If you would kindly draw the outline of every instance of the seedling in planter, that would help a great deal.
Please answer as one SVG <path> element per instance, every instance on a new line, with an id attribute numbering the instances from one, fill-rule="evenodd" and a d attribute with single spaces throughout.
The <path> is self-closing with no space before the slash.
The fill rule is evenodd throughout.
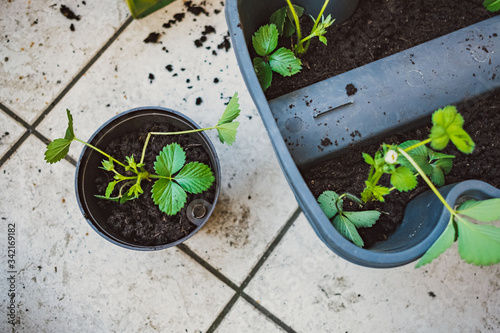
<path id="1" fill-rule="evenodd" d="M 278 28 L 273 24 L 260 27 L 258 31 L 252 37 L 252 43 L 255 50 L 260 57 L 257 57 L 253 59 L 254 68 L 262 88 L 264 90 L 268 89 L 272 81 L 272 71 L 276 72 L 284 76 L 290 76 L 299 72 L 302 68 L 300 59 L 296 58 L 292 51 L 284 47 L 282 47 L 273 52 L 276 48 L 278 43 Z"/>
<path id="2" fill-rule="evenodd" d="M 145 141 L 140 161 L 136 162 L 134 156 L 127 156 L 124 162 L 119 161 L 98 148 L 76 137 L 73 128 L 73 119 L 71 113 L 67 109 L 68 127 L 64 138 L 54 140 L 49 144 L 45 153 L 45 160 L 49 163 L 54 163 L 60 161 L 68 154 L 71 143 L 77 141 L 100 153 L 107 158 L 102 161 L 102 168 L 114 174 L 114 180 L 108 184 L 105 195 L 96 195 L 96 197 L 123 203 L 137 198 L 144 192 L 141 186 L 142 180 L 154 180 L 155 182 L 151 190 L 154 203 L 158 205 L 160 210 L 168 215 L 176 215 L 184 206 L 187 200 L 187 192 L 195 194 L 201 193 L 209 189 L 215 179 L 211 168 L 203 163 L 193 162 L 186 164 L 186 155 L 182 147 L 176 143 L 169 144 L 162 149 L 156 159 L 154 165 L 155 175 L 145 170 L 144 158 L 151 135 L 179 135 L 216 129 L 221 142 L 230 145 L 234 143 L 239 123 L 234 120 L 238 117 L 240 112 L 237 94 L 235 94 L 228 104 L 222 116 L 215 126 L 207 128 L 173 132 L 149 132 Z M 123 171 L 116 170 L 118 165 Z M 117 192 L 116 196 L 112 196 L 113 191 Z"/>
<path id="3" fill-rule="evenodd" d="M 323 15 L 325 9 L 328 4 L 329 0 L 325 0 L 322 8 L 316 19 L 311 16 L 314 22 L 313 26 L 310 33 L 306 37 L 302 37 L 302 33 L 299 21 L 299 12 L 295 11 L 297 6 L 292 5 L 291 0 L 286 0 L 289 9 L 292 15 L 296 30 L 297 38 L 297 44 L 294 45 L 293 48 L 294 53 L 299 56 L 307 51 L 310 44 L 310 40 L 315 37 L 318 37 L 320 41 L 326 45 L 328 40 L 323 36 L 326 32 L 326 28 L 330 27 L 334 22 L 335 20 L 331 18 L 331 15 L 328 15 L 325 19 Z"/>
<path id="4" fill-rule="evenodd" d="M 500 10 L 500 0 L 485 0 L 483 3 L 484 7 L 488 10 L 492 12 L 496 12 Z"/>
<path id="5" fill-rule="evenodd" d="M 299 17 L 303 14 L 304 8 L 292 4 L 289 0 L 286 0 L 288 6 L 283 7 L 272 14 L 270 19 L 270 23 L 259 28 L 252 38 L 252 44 L 256 52 L 260 56 L 253 59 L 254 68 L 262 88 L 265 92 L 270 86 L 272 81 L 272 71 L 276 72 L 284 76 L 291 76 L 300 72 L 302 64 L 299 57 L 307 51 L 312 38 L 318 37 L 320 41 L 326 45 L 328 40 L 324 37 L 326 30 L 334 21 L 329 14 L 325 20 L 323 13 L 329 1 L 330 0 L 326 0 L 317 18 L 313 18 L 314 24 L 309 35 L 303 38 L 301 28 L 299 22 Z M 297 43 L 292 46 L 292 50 L 282 47 L 275 51 L 278 43 L 279 35 L 289 37 L 295 32 Z"/>
<path id="6" fill-rule="evenodd" d="M 454 106 L 448 106 L 433 113 L 432 119 L 433 125 L 429 138 L 423 141 L 408 141 L 400 145 L 383 145 L 383 153 L 377 152 L 373 158 L 367 154 L 363 154 L 365 161 L 372 166 L 365 189 L 362 194 L 363 201 L 374 200 L 384 201 L 383 196 L 392 190 L 407 191 L 416 187 L 416 174 L 420 175 L 444 206 L 450 213 L 450 220 L 444 232 L 417 263 L 416 268 L 427 264 L 444 252 L 453 242 L 458 241 L 458 248 L 461 258 L 468 263 L 479 265 L 492 265 L 500 262 L 500 228 L 486 223 L 500 220 L 500 198 L 496 198 L 482 201 L 468 200 L 454 209 L 447 203 L 434 184 L 440 186 L 444 184 L 444 175 L 451 170 L 451 160 L 454 156 L 438 153 L 425 146 L 429 142 L 435 150 L 443 150 L 451 140 L 459 150 L 465 153 L 472 153 L 475 144 L 463 128 L 463 119 Z M 340 201 L 340 197 L 333 192 L 326 191 L 318 199 L 321 207 L 329 219 L 336 215 L 337 211 L 330 205 Z M 358 239 L 353 235 L 352 228 L 347 231 L 347 224 L 341 225 L 334 220 L 334 225 L 341 234 L 358 246 L 362 246 Z M 378 185 L 377 183 L 383 173 L 391 174 L 392 189 Z M 372 224 L 379 218 L 370 212 L 375 220 Z"/>
<path id="7" fill-rule="evenodd" d="M 324 213 L 330 220 L 333 218 L 332 223 L 339 233 L 359 247 L 363 247 L 364 243 L 357 230 L 357 228 L 362 228 L 371 227 L 378 219 L 381 213 L 377 211 L 354 211 L 352 212 L 344 211 L 343 206 L 343 198 L 345 197 L 362 206 L 361 200 L 355 196 L 348 193 L 345 193 L 339 196 L 335 191 L 325 191 L 319 196 L 318 201 Z"/>
<path id="8" fill-rule="evenodd" d="M 417 185 L 417 174 L 420 174 L 406 156 L 410 156 L 418 164 L 422 174 L 430 176 L 433 182 L 439 186 L 444 185 L 444 175 L 450 172 L 454 156 L 438 153 L 424 145 L 430 143 L 431 147 L 437 150 L 443 150 L 450 140 L 456 145 L 459 150 L 465 153 L 471 153 L 474 148 L 474 143 L 468 134 L 463 129 L 463 119 L 454 106 L 448 106 L 433 113 L 432 119 L 433 125 L 428 139 L 420 142 L 416 141 L 408 141 L 398 145 L 383 145 L 382 150 L 377 152 L 373 157 L 363 152 L 364 161 L 372 166 L 361 197 L 364 203 L 373 200 L 384 201 L 383 197 L 395 189 L 402 192 L 414 189 Z M 378 183 L 383 174 L 389 174 L 392 188 L 381 186 Z M 404 151 L 407 155 L 402 155 L 399 151 Z"/>

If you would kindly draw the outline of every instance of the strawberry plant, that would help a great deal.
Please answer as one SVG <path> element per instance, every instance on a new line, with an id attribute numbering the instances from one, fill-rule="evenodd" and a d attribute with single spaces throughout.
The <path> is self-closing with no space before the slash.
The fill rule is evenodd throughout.
<path id="1" fill-rule="evenodd" d="M 434 111 L 432 118 L 432 127 L 428 139 L 421 141 L 407 141 L 399 145 L 382 144 L 382 149 L 373 156 L 363 153 L 363 158 L 371 167 L 361 199 L 348 195 L 352 200 L 360 204 L 373 200 L 384 201 L 384 196 L 394 190 L 407 191 L 414 189 L 417 185 L 417 176 L 420 176 L 450 213 L 450 219 L 444 232 L 421 258 L 416 267 L 428 264 L 442 253 L 457 240 L 460 255 L 466 262 L 478 265 L 492 265 L 500 262 L 500 228 L 489 223 L 500 220 L 500 198 L 495 198 L 481 201 L 469 200 L 456 207 L 451 207 L 435 187 L 444 185 L 444 176 L 452 169 L 452 160 L 455 156 L 439 153 L 434 150 L 443 150 L 451 140 L 459 150 L 465 153 L 472 153 L 475 144 L 463 127 L 464 120 L 453 105 Z M 364 245 L 355 228 L 372 226 L 379 216 L 372 211 L 366 211 L 365 217 L 357 212 L 359 218 L 342 211 L 342 197 L 331 191 L 324 191 L 318 199 L 321 208 L 329 219 L 334 218 L 333 225 L 341 234 L 358 246 Z M 392 188 L 377 185 L 383 174 L 389 174 Z M 425 145 L 429 143 L 432 149 Z"/>
<path id="2" fill-rule="evenodd" d="M 329 15 L 324 19 L 323 13 L 329 1 L 330 0 L 326 0 L 317 18 L 312 18 L 314 23 L 310 33 L 303 38 L 299 20 L 305 10 L 303 8 L 292 4 L 290 0 L 286 0 L 288 6 L 282 7 L 272 14 L 270 18 L 270 23 L 259 28 L 252 37 L 252 44 L 258 56 L 253 59 L 254 68 L 260 84 L 264 91 L 268 89 L 271 85 L 273 72 L 279 73 L 283 76 L 291 76 L 300 72 L 302 63 L 299 57 L 305 53 L 309 47 L 311 40 L 316 36 L 322 43 L 327 44 L 327 40 L 324 36 L 327 28 L 333 24 L 335 20 Z M 296 33 L 296 42 L 290 49 L 283 47 L 276 50 L 279 36 L 289 37 Z"/>
<path id="3" fill-rule="evenodd" d="M 47 163 L 54 163 L 60 161 L 68 154 L 71 143 L 76 140 L 106 157 L 102 162 L 102 169 L 113 173 L 113 180 L 108 185 L 104 195 L 96 195 L 96 197 L 122 203 L 138 198 L 143 192 L 141 184 L 144 180 L 155 181 L 151 193 L 154 203 L 159 206 L 159 210 L 169 215 L 176 215 L 184 206 L 187 199 L 187 192 L 195 194 L 201 193 L 210 188 L 215 179 L 211 169 L 208 165 L 194 161 L 186 164 L 186 155 L 183 148 L 178 143 L 173 143 L 164 147 L 156 158 L 154 165 L 155 174 L 149 173 L 145 168 L 144 159 L 149 141 L 152 135 L 174 135 L 191 133 L 216 129 L 221 142 L 230 145 L 234 143 L 239 124 L 236 120 L 240 112 L 237 94 L 235 94 L 230 101 L 217 124 L 211 127 L 191 130 L 172 132 L 151 132 L 147 135 L 139 162 L 136 161 L 133 155 L 127 156 L 123 162 L 119 161 L 100 149 L 76 137 L 73 128 L 73 119 L 71 112 L 67 109 L 68 125 L 64 138 L 56 139 L 49 144 L 45 153 L 45 159 Z"/>

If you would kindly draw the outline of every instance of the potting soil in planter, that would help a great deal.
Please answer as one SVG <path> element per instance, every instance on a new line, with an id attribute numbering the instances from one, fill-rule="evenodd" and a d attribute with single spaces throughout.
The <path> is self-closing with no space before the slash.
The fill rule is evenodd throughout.
<path id="1" fill-rule="evenodd" d="M 436 38 L 497 15 L 488 11 L 482 6 L 483 0 L 457 0 L 452 2 L 441 0 L 361 0 L 357 9 L 351 18 L 343 24 L 329 27 L 325 36 L 328 42 L 327 47 L 315 38 L 311 44 L 306 54 L 302 56 L 303 70 L 292 78 L 274 74 L 271 87 L 265 91 L 268 100 L 342 73 L 399 52 L 414 46 Z M 312 20 L 305 14 L 301 19 L 301 23 L 304 33 L 309 32 L 312 26 Z M 279 45 L 289 48 L 291 44 L 289 38 L 282 38 Z M 335 19 L 335 12 L 331 15 Z"/>
<path id="2" fill-rule="evenodd" d="M 497 131 L 500 127 L 500 92 L 484 100 L 473 103 L 457 105 L 457 109 L 465 119 L 464 128 L 472 138 L 476 145 L 473 154 L 465 154 L 457 150 L 450 141 L 446 149 L 441 152 L 455 156 L 451 172 L 445 176 L 445 184 L 450 184 L 470 179 L 482 180 L 500 189 L 500 135 Z M 364 183 L 371 167 L 363 161 L 362 151 L 373 156 L 383 143 L 392 144 L 399 144 L 408 140 L 425 140 L 428 136 L 432 125 L 430 117 L 428 125 L 403 133 L 397 133 L 386 138 L 382 141 L 348 151 L 340 157 L 318 164 L 308 170 L 302 170 L 302 175 L 316 199 L 323 191 L 331 190 L 341 194 L 347 192 L 359 197 L 364 188 Z M 385 203 L 373 202 L 366 205 L 363 209 L 375 209 L 384 212 L 372 228 L 358 228 L 367 249 L 376 242 L 385 240 L 401 222 L 406 204 L 417 195 L 429 189 L 419 176 L 419 184 L 415 190 L 401 193 L 395 190 L 385 197 Z M 356 205 L 345 200 L 344 207 L 346 211 L 359 209 Z M 391 187 L 388 176 L 384 175 L 379 184 L 383 186 Z"/>
<path id="3" fill-rule="evenodd" d="M 144 193 L 138 198 L 122 204 L 105 200 L 99 200 L 100 207 L 108 213 L 107 222 L 116 233 L 135 243 L 148 246 L 171 243 L 188 235 L 197 227 L 186 217 L 186 208 L 190 202 L 196 199 L 203 199 L 211 203 L 214 202 L 215 195 L 214 184 L 205 192 L 196 195 L 187 193 L 187 203 L 176 215 L 170 216 L 161 212 L 151 197 L 151 188 L 155 182 L 144 180 L 141 184 Z M 148 145 L 144 161 L 146 170 L 150 173 L 157 174 L 154 170 L 154 164 L 157 156 L 164 146 L 175 142 L 181 145 L 186 154 L 186 164 L 195 161 L 206 164 L 213 169 L 208 155 L 199 141 L 193 135 L 185 134 L 184 135 L 152 136 Z M 138 164 L 148 132 L 170 132 L 180 130 L 176 127 L 155 124 L 147 126 L 136 132 L 132 132 L 119 140 L 114 140 L 103 150 L 120 161 L 124 161 L 126 156 L 133 156 Z M 113 173 L 102 170 L 101 176 L 96 178 L 96 184 L 100 195 L 104 195 L 108 183 L 112 181 Z M 116 195 L 119 188 L 118 184 L 112 196 Z"/>

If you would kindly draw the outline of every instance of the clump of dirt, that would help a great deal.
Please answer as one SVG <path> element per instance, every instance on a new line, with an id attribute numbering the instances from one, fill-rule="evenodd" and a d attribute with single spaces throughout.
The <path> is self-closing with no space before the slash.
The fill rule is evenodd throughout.
<path id="1" fill-rule="evenodd" d="M 76 15 L 73 11 L 66 6 L 65 5 L 61 5 L 60 10 L 61 13 L 67 18 L 71 20 L 75 20 L 79 21 L 81 18 L 81 16 L 80 15 Z"/>
<path id="2" fill-rule="evenodd" d="M 160 34 L 155 32 L 151 32 L 145 40 L 144 38 L 144 43 L 157 43 L 160 36 Z"/>

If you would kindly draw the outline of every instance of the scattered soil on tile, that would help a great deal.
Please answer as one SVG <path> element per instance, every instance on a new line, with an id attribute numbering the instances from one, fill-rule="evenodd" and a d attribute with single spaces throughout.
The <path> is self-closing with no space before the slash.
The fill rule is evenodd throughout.
<path id="1" fill-rule="evenodd" d="M 455 155 L 451 172 L 446 177 L 446 184 L 452 184 L 460 181 L 472 179 L 482 180 L 500 189 L 500 164 L 498 163 L 500 154 L 500 136 L 497 131 L 500 126 L 500 92 L 485 100 L 479 101 L 474 104 L 465 104 L 457 105 L 457 109 L 463 116 L 465 120 L 464 128 L 470 134 L 476 145 L 474 152 L 468 155 L 459 151 L 450 143 L 443 153 Z M 399 144 L 408 140 L 422 140 L 427 138 L 431 127 L 431 121 L 429 116 L 429 125 L 408 132 L 395 134 L 386 138 L 382 141 L 363 147 L 350 150 L 338 158 L 321 163 L 310 169 L 302 170 L 302 176 L 316 198 L 324 191 L 331 190 L 340 193 L 348 192 L 359 197 L 370 169 L 369 165 L 365 163 L 362 157 L 362 151 L 373 156 L 383 142 L 390 144 Z M 367 210 L 376 209 L 390 214 L 382 214 L 378 222 L 371 228 L 363 228 L 359 229 L 360 234 L 365 243 L 365 247 L 369 247 L 376 242 L 385 240 L 401 222 L 404 212 L 404 208 L 410 199 L 429 189 L 423 181 L 419 180 L 417 189 L 404 193 L 394 191 L 386 197 L 386 203 L 370 203 L 365 206 Z M 390 187 L 389 177 L 385 176 L 381 180 L 380 185 Z M 356 206 L 351 202 L 346 201 L 345 206 L 346 210 L 356 210 Z"/>
<path id="2" fill-rule="evenodd" d="M 67 18 L 71 20 L 75 20 L 79 21 L 81 18 L 81 16 L 80 15 L 76 15 L 73 11 L 66 6 L 65 5 L 61 5 L 60 10 L 61 13 Z"/>
<path id="3" fill-rule="evenodd" d="M 121 204 L 104 200 L 99 201 L 100 208 L 107 213 L 107 224 L 114 232 L 135 243 L 145 245 L 160 245 L 174 242 L 190 234 L 197 227 L 186 218 L 186 206 L 195 199 L 203 199 L 213 204 L 215 197 L 215 189 L 214 185 L 208 190 L 200 194 L 187 194 L 187 203 L 176 216 L 172 216 L 162 213 L 154 203 L 151 197 L 151 190 L 153 182 L 143 181 L 142 185 L 144 193 L 137 199 Z M 175 142 L 181 145 L 186 153 L 186 163 L 196 161 L 207 164 L 213 169 L 209 156 L 196 137 L 189 135 L 163 136 L 152 136 L 150 140 L 145 158 L 145 167 L 148 172 L 155 173 L 153 166 L 157 155 L 166 145 Z M 179 131 L 177 127 L 154 124 L 145 127 L 136 132 L 131 132 L 119 140 L 112 141 L 104 150 L 119 161 L 124 161 L 126 156 L 135 156 L 137 161 L 140 158 L 144 142 L 148 132 L 155 131 Z M 100 170 L 96 182 L 99 194 L 104 194 L 108 183 L 113 180 L 110 172 Z"/>
<path id="4" fill-rule="evenodd" d="M 302 57 L 303 68 L 300 74 L 285 78 L 278 74 L 273 75 L 273 81 L 271 86 L 266 92 L 266 98 L 271 99 L 306 86 L 388 56 L 478 22 L 497 15 L 487 11 L 482 5 L 483 0 L 456 0 L 451 7 L 449 1 L 441 0 L 361 0 L 357 9 L 351 18 L 346 23 L 328 28 L 326 36 L 328 43 L 327 47 L 314 38 L 307 53 Z M 308 17 L 303 16 L 301 21 L 304 31 L 310 31 L 313 21 Z M 280 46 L 291 47 L 290 39 L 284 38 L 280 40 Z"/>
<path id="5" fill-rule="evenodd" d="M 187 9 L 187 11 L 195 15 L 196 16 L 198 16 L 203 13 L 204 14 L 207 16 L 209 15 L 207 11 L 202 6 L 204 5 L 206 5 L 206 2 L 204 1 L 200 4 L 201 6 L 199 6 L 193 4 L 192 1 L 186 1 L 184 4 L 184 5 Z"/>
<path id="6" fill-rule="evenodd" d="M 145 40 L 144 38 L 144 43 L 157 43 L 160 36 L 160 34 L 155 32 L 151 32 Z"/>

